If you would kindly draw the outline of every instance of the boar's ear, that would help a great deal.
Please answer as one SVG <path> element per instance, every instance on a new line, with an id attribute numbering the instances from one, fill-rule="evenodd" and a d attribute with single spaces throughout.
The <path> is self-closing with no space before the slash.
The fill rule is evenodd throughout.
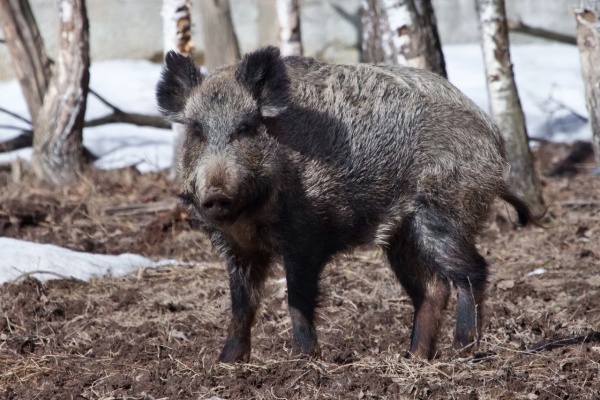
<path id="1" fill-rule="evenodd" d="M 191 58 L 174 51 L 169 51 L 165 57 L 165 65 L 161 74 L 161 78 L 156 87 L 156 97 L 161 113 L 170 119 L 175 122 L 181 122 L 181 113 L 185 106 L 188 97 L 194 87 L 200 85 L 202 78 L 201 74 L 194 64 Z"/>
<path id="2" fill-rule="evenodd" d="M 289 89 L 289 80 L 279 49 L 273 46 L 268 46 L 251 53 L 245 55 L 239 64 L 236 73 L 236 79 L 241 83 L 247 87 L 258 104 L 263 117 L 275 117 L 285 110 L 288 103 Z"/>

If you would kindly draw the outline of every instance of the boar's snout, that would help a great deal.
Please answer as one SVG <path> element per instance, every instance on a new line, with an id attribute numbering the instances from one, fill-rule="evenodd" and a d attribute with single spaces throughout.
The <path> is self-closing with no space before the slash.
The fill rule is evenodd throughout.
<path id="1" fill-rule="evenodd" d="M 201 204 L 202 209 L 207 216 L 215 220 L 222 220 L 230 218 L 233 214 L 233 198 L 225 194 L 222 190 L 215 188 L 210 188 L 207 193 L 206 196 L 202 199 Z"/>

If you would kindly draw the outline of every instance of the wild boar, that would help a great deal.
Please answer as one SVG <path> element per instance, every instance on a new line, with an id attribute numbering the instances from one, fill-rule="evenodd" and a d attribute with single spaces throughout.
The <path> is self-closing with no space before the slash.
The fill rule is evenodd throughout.
<path id="1" fill-rule="evenodd" d="M 415 305 L 410 351 L 414 356 L 433 358 L 441 317 L 454 284 L 458 295 L 454 348 L 463 349 L 477 345 L 481 334 L 482 310 L 489 267 L 474 245 L 477 236 L 490 216 L 495 198 L 500 197 L 515 207 L 521 224 L 536 221 L 526 204 L 511 192 L 506 181 L 507 167 L 502 135 L 490 117 L 445 79 L 427 71 L 384 65 L 333 65 L 302 57 L 281 57 L 276 47 L 267 47 L 245 55 L 241 61 L 203 76 L 190 59 L 170 51 L 157 90 L 157 101 L 164 115 L 174 122 L 185 124 L 187 130 L 181 163 L 181 198 L 197 215 L 216 248 L 224 255 L 230 279 L 232 317 L 225 344 L 219 358 L 223 362 L 248 361 L 251 349 L 251 328 L 260 299 L 262 286 L 274 263 L 283 263 L 287 282 L 288 303 L 292 324 L 292 346 L 295 353 L 318 356 L 319 348 L 314 323 L 322 269 L 335 255 L 372 242 L 384 249 L 392 269 Z"/>

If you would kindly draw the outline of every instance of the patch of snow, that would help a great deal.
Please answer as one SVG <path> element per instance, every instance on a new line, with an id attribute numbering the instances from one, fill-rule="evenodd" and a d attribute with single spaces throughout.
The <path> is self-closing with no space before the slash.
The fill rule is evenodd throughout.
<path id="1" fill-rule="evenodd" d="M 0 284 L 17 278 L 29 273 L 34 273 L 35 278 L 40 280 L 55 279 L 63 277 L 70 277 L 82 280 L 88 280 L 93 277 L 109 275 L 115 277 L 129 274 L 140 268 L 152 268 L 174 263 L 173 259 L 155 262 L 145 257 L 133 254 L 109 255 L 104 255 L 79 252 L 49 244 L 40 244 L 9 238 L 0 238 Z"/>
<path id="2" fill-rule="evenodd" d="M 549 272 L 544 268 L 536 268 L 536 269 L 527 273 L 526 276 L 530 276 L 539 275 Z"/>

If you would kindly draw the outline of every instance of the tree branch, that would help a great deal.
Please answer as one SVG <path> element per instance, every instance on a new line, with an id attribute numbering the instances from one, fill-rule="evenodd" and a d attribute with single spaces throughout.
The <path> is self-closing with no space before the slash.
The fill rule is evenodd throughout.
<path id="1" fill-rule="evenodd" d="M 144 126 L 167 129 L 171 129 L 171 124 L 167 122 L 162 118 L 157 116 L 153 116 L 135 113 L 131 113 L 125 112 L 107 100 L 99 94 L 91 89 L 88 91 L 95 96 L 99 100 L 108 107 L 112 109 L 114 113 L 85 122 L 84 127 L 92 127 L 112 123 L 127 123 L 139 126 Z"/>
<path id="2" fill-rule="evenodd" d="M 140 126 L 144 126 L 165 129 L 171 129 L 171 124 L 167 122 L 161 117 L 134 113 L 118 112 L 114 112 L 111 114 L 84 122 L 84 127 L 93 127 L 106 124 L 115 123 L 126 123 Z"/>
<path id="3" fill-rule="evenodd" d="M 512 20 L 508 20 L 507 25 L 510 31 L 521 33 L 536 37 L 559 42 L 573 45 L 577 45 L 576 37 L 548 30 L 542 28 L 538 28 L 532 27 L 519 20 L 517 21 Z"/>
<path id="4" fill-rule="evenodd" d="M 0 112 L 2 112 L 11 116 L 26 123 L 31 126 L 32 126 L 32 122 L 26 118 L 22 116 L 8 110 L 2 107 L 0 107 Z"/>
<path id="5" fill-rule="evenodd" d="M 90 88 L 89 93 L 93 94 L 95 97 L 108 107 L 112 109 L 115 113 L 124 113 L 122 110 L 111 103 L 102 96 Z"/>
<path id="6" fill-rule="evenodd" d="M 0 143 L 0 153 L 14 151 L 22 148 L 31 147 L 33 140 L 33 131 L 23 130 L 20 135 L 16 137 Z"/>

